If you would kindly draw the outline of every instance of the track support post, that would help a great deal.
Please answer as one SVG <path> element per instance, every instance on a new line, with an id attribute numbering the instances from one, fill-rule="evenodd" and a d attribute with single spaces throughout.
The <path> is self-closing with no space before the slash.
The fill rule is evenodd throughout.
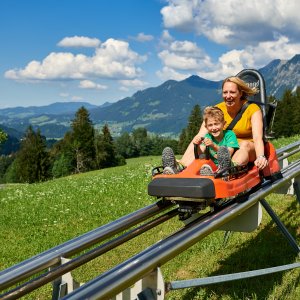
<path id="1" fill-rule="evenodd" d="M 149 274 L 138 281 L 133 285 L 117 295 L 110 300 L 130 300 L 134 299 L 139 300 L 163 300 L 165 293 L 165 285 L 161 271 L 159 267 L 158 267 Z"/>
<path id="2" fill-rule="evenodd" d="M 294 180 L 293 184 L 294 190 L 294 192 L 299 203 L 300 205 L 300 177 L 295 177 Z"/>
<path id="3" fill-rule="evenodd" d="M 279 218 L 265 199 L 260 199 L 260 202 L 267 212 L 271 217 L 276 224 L 278 228 L 282 233 L 288 241 L 289 243 L 295 251 L 297 253 L 299 253 L 300 252 L 300 248 L 293 237 L 289 232 L 285 226 L 281 221 Z"/>
<path id="4" fill-rule="evenodd" d="M 58 300 L 62 298 L 68 294 L 72 292 L 79 287 L 80 287 L 81 284 L 75 281 L 72 276 L 71 272 L 69 272 L 59 277 L 52 282 L 53 289 L 52 292 L 52 300 Z M 63 264 L 71 260 L 66 258 L 62 257 L 61 258 L 61 264 Z"/>

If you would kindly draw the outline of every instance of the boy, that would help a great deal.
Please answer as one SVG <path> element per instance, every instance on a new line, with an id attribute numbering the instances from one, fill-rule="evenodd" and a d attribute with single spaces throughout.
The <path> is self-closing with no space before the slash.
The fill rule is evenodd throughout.
<path id="1" fill-rule="evenodd" d="M 210 157 L 218 167 L 218 170 L 223 170 L 231 165 L 231 157 L 235 150 L 239 148 L 238 142 L 235 134 L 230 130 L 222 130 L 225 124 L 224 115 L 221 109 L 217 107 L 207 107 L 204 111 L 203 119 L 204 119 L 205 126 L 208 132 L 203 138 L 195 137 L 193 141 L 195 144 L 199 144 L 199 150 L 200 154 L 205 152 L 207 146 L 209 150 Z M 162 161 L 164 169 L 163 174 L 174 174 L 179 172 L 183 169 L 176 160 L 173 152 L 171 148 L 168 147 L 163 150 Z M 200 175 L 213 175 L 214 173 L 210 165 L 204 164 L 200 170 Z"/>
<path id="2" fill-rule="evenodd" d="M 205 153 L 206 146 L 207 148 L 208 146 L 210 157 L 217 166 L 218 166 L 218 170 L 223 170 L 231 165 L 231 157 L 237 148 L 239 149 L 237 138 L 234 132 L 230 130 L 223 130 L 225 124 L 224 115 L 221 109 L 217 107 L 207 107 L 204 111 L 204 115 L 203 117 L 206 128 L 208 132 L 204 137 L 199 139 L 201 140 L 194 139 L 194 143 L 199 144 L 199 153 Z M 200 170 L 200 175 L 213 175 L 213 170 L 208 164 L 204 164 Z"/>

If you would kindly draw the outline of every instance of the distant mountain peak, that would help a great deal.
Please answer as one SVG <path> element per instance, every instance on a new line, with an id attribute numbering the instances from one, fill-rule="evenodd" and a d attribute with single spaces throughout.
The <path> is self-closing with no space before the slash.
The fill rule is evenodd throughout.
<path id="1" fill-rule="evenodd" d="M 220 83 L 218 82 L 217 82 L 205 79 L 197 75 L 193 75 L 182 81 L 185 82 L 192 86 L 200 86 L 204 88 L 212 88 L 216 83 Z"/>

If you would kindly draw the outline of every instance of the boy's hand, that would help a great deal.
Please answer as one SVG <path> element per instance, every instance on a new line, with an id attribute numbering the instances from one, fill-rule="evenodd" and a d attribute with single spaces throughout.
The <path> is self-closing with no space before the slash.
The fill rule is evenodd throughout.
<path id="1" fill-rule="evenodd" d="M 214 144 L 212 140 L 208 138 L 204 138 L 202 142 L 204 144 L 207 146 L 211 146 L 211 148 Z"/>

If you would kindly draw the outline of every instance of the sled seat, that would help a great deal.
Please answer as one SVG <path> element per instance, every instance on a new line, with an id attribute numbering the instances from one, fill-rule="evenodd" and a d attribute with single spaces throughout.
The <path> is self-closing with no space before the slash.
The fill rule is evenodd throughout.
<path id="1" fill-rule="evenodd" d="M 148 186 L 148 193 L 150 196 L 163 197 L 172 197 L 195 198 L 208 199 L 215 198 L 216 195 L 213 180 L 206 178 L 172 178 L 168 177 L 164 178 L 160 177 L 161 178 L 154 178 Z"/>

